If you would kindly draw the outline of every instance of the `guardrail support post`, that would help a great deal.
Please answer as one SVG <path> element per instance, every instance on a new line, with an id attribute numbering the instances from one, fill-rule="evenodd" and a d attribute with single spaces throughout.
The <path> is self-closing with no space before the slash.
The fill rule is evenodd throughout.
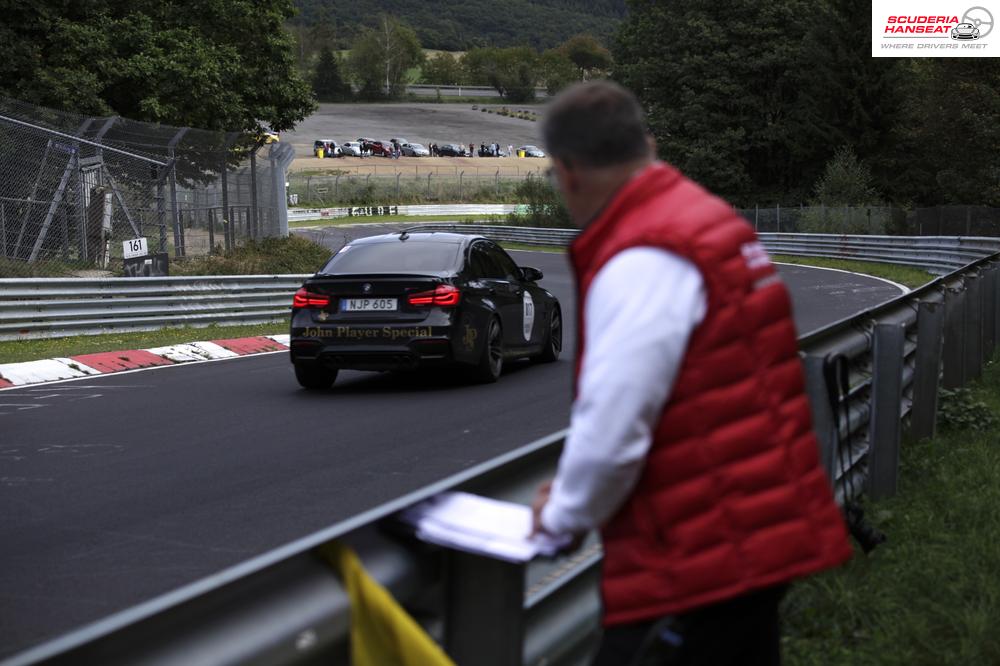
<path id="1" fill-rule="evenodd" d="M 993 343 L 989 353 L 989 358 L 992 359 L 995 352 L 1000 344 L 1000 264 L 994 264 L 992 274 L 989 279 L 992 284 L 990 293 L 987 295 L 988 303 L 987 301 L 986 316 L 992 317 L 993 339 Z"/>
<path id="2" fill-rule="evenodd" d="M 985 268 L 983 272 L 983 311 L 982 315 L 983 329 L 983 357 L 984 363 L 992 358 L 996 347 L 996 332 L 997 282 L 998 264 L 990 263 Z"/>
<path id="3" fill-rule="evenodd" d="M 521 666 L 523 658 L 524 634 L 524 600 L 526 565 L 511 563 L 458 551 L 448 551 L 449 567 L 447 576 L 445 643 L 446 651 L 457 664 L 475 664 L 479 666 Z"/>
<path id="4" fill-rule="evenodd" d="M 983 359 L 982 346 L 982 277 L 978 275 L 971 275 L 966 277 L 966 303 L 964 315 L 965 340 L 964 351 L 965 372 L 964 374 L 966 382 L 980 377 Z"/>
<path id="5" fill-rule="evenodd" d="M 918 439 L 931 437 L 935 434 L 939 378 L 941 363 L 944 322 L 944 303 L 934 301 L 921 301 L 918 306 L 917 329 L 917 338 L 911 412 L 911 434 Z"/>
<path id="6" fill-rule="evenodd" d="M 837 417 L 831 407 L 829 393 L 827 389 L 824 373 L 824 357 L 807 354 L 803 360 L 804 369 L 806 378 L 806 388 L 810 403 L 813 420 L 813 425 L 820 447 L 819 458 L 833 486 L 835 479 L 835 466 Z"/>
<path id="7" fill-rule="evenodd" d="M 891 497 L 896 493 L 901 424 L 900 420 L 904 355 L 905 329 L 901 325 L 887 324 L 877 324 L 874 329 L 873 354 L 873 368 L 871 398 L 871 413 L 869 425 L 869 451 L 868 455 L 869 479 L 869 493 L 873 500 Z"/>
<path id="8" fill-rule="evenodd" d="M 943 354 L 944 358 L 943 379 L 944 388 L 951 389 L 958 388 L 964 385 L 965 381 L 964 370 L 964 329 L 963 324 L 966 293 L 964 289 L 947 287 L 945 291 L 945 330 Z"/>

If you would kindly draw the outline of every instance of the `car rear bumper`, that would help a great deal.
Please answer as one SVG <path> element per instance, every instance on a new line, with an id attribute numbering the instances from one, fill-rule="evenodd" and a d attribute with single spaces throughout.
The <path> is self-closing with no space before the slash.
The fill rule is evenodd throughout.
<path id="1" fill-rule="evenodd" d="M 349 328 L 341 326 L 318 329 L 312 328 L 293 330 L 290 342 L 290 355 L 292 362 L 316 362 L 330 368 L 366 370 L 403 370 L 429 366 L 457 363 L 452 344 L 450 327 L 415 326 L 406 328 L 392 327 Z"/>

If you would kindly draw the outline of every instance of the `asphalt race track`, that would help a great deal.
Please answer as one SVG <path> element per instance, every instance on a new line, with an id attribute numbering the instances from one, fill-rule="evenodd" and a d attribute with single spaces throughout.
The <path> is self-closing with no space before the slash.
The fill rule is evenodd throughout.
<path id="1" fill-rule="evenodd" d="M 0 659 L 84 624 L 194 581 L 564 427 L 569 407 L 572 341 L 568 338 L 562 361 L 548 365 L 516 364 L 494 385 L 467 385 L 456 377 L 343 372 L 332 390 L 315 394 L 299 390 L 285 352 L 0 391 Z M 881 281 L 845 273 L 797 267 L 781 267 L 795 297 L 799 330 L 806 331 L 897 295 L 899 290 Z M 575 321 L 571 282 L 564 255 L 518 252 L 514 258 L 545 271 L 544 285 L 561 298 L 567 323 Z"/>

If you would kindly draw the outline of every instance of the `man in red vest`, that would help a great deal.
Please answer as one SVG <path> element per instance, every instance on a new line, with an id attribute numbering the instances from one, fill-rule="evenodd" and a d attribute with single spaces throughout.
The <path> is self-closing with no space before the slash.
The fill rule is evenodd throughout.
<path id="1" fill-rule="evenodd" d="M 536 530 L 579 536 L 599 527 L 604 549 L 602 584 L 604 637 L 595 664 L 620 666 L 628 663 L 738 665 L 780 663 L 778 605 L 789 581 L 843 563 L 851 552 L 842 518 L 819 460 L 803 378 L 789 296 L 751 227 L 727 204 L 655 157 L 655 147 L 636 97 L 614 83 L 590 82 L 570 88 L 551 104 L 543 129 L 554 181 L 581 233 L 569 250 L 578 287 L 578 334 L 575 395 L 569 432 L 555 478 L 540 490 L 535 504 Z"/>

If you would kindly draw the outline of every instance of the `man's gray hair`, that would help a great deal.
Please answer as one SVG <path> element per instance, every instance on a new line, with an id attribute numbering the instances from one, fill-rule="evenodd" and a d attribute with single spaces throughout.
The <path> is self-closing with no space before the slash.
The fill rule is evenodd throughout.
<path id="1" fill-rule="evenodd" d="M 559 94 L 547 110 L 542 127 L 543 141 L 550 155 L 573 166 L 602 167 L 625 163 L 648 155 L 649 147 L 644 113 L 637 99 L 632 93 L 616 83 L 603 80 L 576 84 Z"/>

